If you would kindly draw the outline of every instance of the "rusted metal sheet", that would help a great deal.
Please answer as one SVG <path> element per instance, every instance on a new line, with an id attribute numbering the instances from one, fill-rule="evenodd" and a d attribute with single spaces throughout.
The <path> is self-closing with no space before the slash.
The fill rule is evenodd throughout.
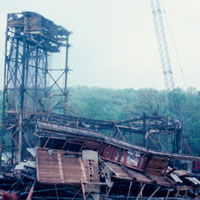
<path id="1" fill-rule="evenodd" d="M 75 157 L 75 155 L 68 155 L 67 156 L 66 151 L 61 151 L 46 149 L 39 149 L 39 147 L 36 151 L 37 174 L 37 181 L 42 183 L 61 184 L 80 184 L 82 180 L 83 183 L 87 183 L 87 179 L 86 172 L 84 168 L 84 165 L 82 160 L 81 157 Z"/>
<path id="2" fill-rule="evenodd" d="M 42 25 L 41 27 L 42 17 L 40 16 L 35 17 L 37 16 L 33 17 L 31 17 L 27 18 L 26 16 L 24 23 L 24 31 L 30 33 L 34 34 L 35 33 L 42 33 Z"/>
<path id="3" fill-rule="evenodd" d="M 152 180 L 151 180 L 141 172 L 137 171 L 127 168 L 123 168 L 130 177 L 132 177 L 133 180 L 139 182 L 148 183 L 146 184 L 151 184 L 152 182 Z"/>
<path id="4" fill-rule="evenodd" d="M 129 176 L 121 167 L 122 166 L 109 162 L 105 162 L 106 164 L 109 168 L 114 174 L 115 177 L 121 179 L 132 180 L 132 177 Z"/>
<path id="5" fill-rule="evenodd" d="M 155 183 L 162 186 L 168 187 L 172 187 L 172 185 L 173 187 L 172 182 L 170 182 L 167 178 L 162 176 L 148 175 L 149 178 Z"/>
<path id="6" fill-rule="evenodd" d="M 149 183 L 149 184 L 153 182 L 152 181 L 142 173 L 137 171 L 135 171 L 132 169 L 130 169 L 126 167 L 121 167 L 120 165 L 109 162 L 105 162 L 106 164 L 109 168 L 114 174 L 115 177 L 121 179 L 132 180 L 140 182 Z"/>
<path id="7" fill-rule="evenodd" d="M 148 174 L 161 176 L 162 175 L 166 172 L 167 166 L 168 168 L 169 159 L 168 157 L 154 156 L 150 156 L 148 160 L 144 170 L 146 174 L 147 173 Z"/>
<path id="8" fill-rule="evenodd" d="M 166 177 L 162 176 L 155 175 L 151 174 L 145 174 L 141 172 L 131 169 L 130 169 L 126 167 L 122 167 L 119 165 L 109 162 L 105 162 L 106 164 L 113 173 L 116 178 L 128 180 L 132 180 L 149 184 L 152 184 L 153 182 L 159 185 L 167 187 L 172 187 L 172 181 L 169 181 Z"/>
<path id="9" fill-rule="evenodd" d="M 22 19 L 18 20 L 13 20 L 15 19 L 12 20 L 8 22 L 8 26 L 12 27 L 13 29 L 13 27 L 18 28 L 19 27 L 23 27 L 24 23 L 24 21 Z"/>

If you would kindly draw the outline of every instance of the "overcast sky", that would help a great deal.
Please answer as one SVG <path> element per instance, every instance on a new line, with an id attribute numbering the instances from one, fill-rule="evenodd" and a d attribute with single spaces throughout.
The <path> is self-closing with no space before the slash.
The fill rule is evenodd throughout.
<path id="1" fill-rule="evenodd" d="M 69 57 L 69 65 L 72 70 L 69 76 L 69 86 L 84 85 L 91 87 L 124 88 L 137 88 L 152 87 L 158 89 L 164 89 L 164 83 L 162 71 L 154 28 L 150 4 L 150 0 L 16 0 L 7 0 L 1 2 L 0 17 L 0 77 L 1 79 L 0 88 L 2 88 L 3 77 L 4 51 L 4 38 L 7 13 L 15 12 L 30 11 L 36 12 L 73 32 L 70 38 L 71 47 Z M 176 86 L 180 87 L 184 87 L 183 81 L 175 52 L 178 52 L 179 56 L 188 86 L 193 86 L 200 90 L 200 0 L 163 0 L 170 27 L 176 46 L 176 51 L 172 44 L 171 36 L 167 38 L 170 49 L 172 64 Z"/>

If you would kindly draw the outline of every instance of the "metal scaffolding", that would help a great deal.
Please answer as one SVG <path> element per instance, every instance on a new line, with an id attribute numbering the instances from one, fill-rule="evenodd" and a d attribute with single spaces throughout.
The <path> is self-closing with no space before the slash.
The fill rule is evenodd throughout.
<path id="1" fill-rule="evenodd" d="M 7 23 L 5 49 L 4 83 L 3 100 L 2 128 L 1 141 L 1 158 L 3 152 L 8 149 L 12 152 L 11 163 L 18 163 L 22 160 L 23 154 L 22 143 L 26 142 L 27 144 L 31 142 L 30 139 L 24 131 L 25 120 L 29 119 L 31 115 L 43 112 L 47 113 L 56 112 L 66 114 L 67 92 L 67 77 L 69 69 L 68 66 L 68 60 L 69 38 L 70 32 L 62 27 L 55 24 L 51 21 L 36 13 L 30 12 L 24 12 L 20 13 L 12 13 L 7 15 Z M 62 54 L 60 53 L 65 52 L 64 66 L 51 66 L 49 61 L 56 53 Z M 10 138 L 5 138 L 5 133 L 9 133 Z"/>

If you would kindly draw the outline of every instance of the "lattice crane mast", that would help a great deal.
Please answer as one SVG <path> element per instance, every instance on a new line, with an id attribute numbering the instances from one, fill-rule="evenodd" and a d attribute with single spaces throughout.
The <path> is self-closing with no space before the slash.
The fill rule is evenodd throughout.
<path id="1" fill-rule="evenodd" d="M 150 0 L 153 17 L 154 24 L 157 40 L 157 42 L 159 49 L 161 64 L 162 67 L 165 84 L 165 86 L 169 95 L 169 92 L 174 90 L 175 88 L 175 84 L 173 76 L 173 72 L 172 70 L 170 57 L 168 48 L 166 36 L 165 29 L 163 22 L 163 18 L 162 11 L 160 3 L 160 0 Z M 180 121 L 180 116 L 178 104 L 177 95 L 174 91 L 173 96 L 173 103 L 169 104 L 170 110 L 172 107 L 172 105 L 175 109 L 176 114 Z M 191 156 L 192 152 L 185 137 L 183 137 L 183 140 L 188 151 Z M 195 169 L 200 170 L 200 162 L 196 162 L 194 163 Z M 182 68 L 181 69 L 182 74 L 183 72 L 183 78 L 186 86 L 186 83 L 184 75 Z M 168 101 L 170 101 L 169 98 Z"/>
<path id="2" fill-rule="evenodd" d="M 173 76 L 173 72 L 172 70 L 170 57 L 168 48 L 166 36 L 165 29 L 163 22 L 162 9 L 161 10 L 160 0 L 150 0 L 153 17 L 156 35 L 157 37 L 157 42 L 159 50 L 161 63 L 163 74 L 164 78 L 165 86 L 168 92 L 173 90 L 175 89 L 175 85 Z"/>
<path id="3" fill-rule="evenodd" d="M 164 79 L 165 87 L 167 91 L 168 97 L 168 103 L 169 109 L 171 112 L 175 112 L 177 118 L 180 120 L 181 116 L 180 117 L 179 105 L 177 95 L 175 90 L 175 85 L 171 63 L 168 47 L 167 42 L 164 24 L 163 23 L 163 18 L 160 0 L 150 0 L 154 24 L 157 40 L 157 42 L 159 50 L 161 63 Z M 176 136 L 176 142 L 174 152 L 179 152 L 181 149 L 181 139 L 182 135 L 178 134 Z"/>

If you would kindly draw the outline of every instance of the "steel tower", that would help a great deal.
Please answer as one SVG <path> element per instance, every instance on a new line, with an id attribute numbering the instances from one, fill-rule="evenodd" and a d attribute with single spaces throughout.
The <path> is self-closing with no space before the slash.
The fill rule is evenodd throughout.
<path id="1" fill-rule="evenodd" d="M 26 127 L 26 120 L 32 118 L 30 117 L 34 114 L 38 115 L 43 112 L 53 112 L 66 113 L 67 91 L 68 60 L 69 38 L 70 32 L 62 27 L 55 24 L 51 21 L 36 13 L 30 12 L 24 12 L 20 13 L 16 13 L 8 14 L 7 19 L 7 23 L 5 49 L 4 83 L 3 100 L 2 128 L 1 141 L 1 155 L 4 151 L 8 151 L 12 152 L 11 162 L 13 164 L 21 162 L 24 153 L 23 151 L 22 144 L 26 147 L 31 146 L 32 141 L 29 135 L 29 127 Z M 61 51 L 65 51 L 64 62 L 63 60 L 64 66 L 51 66 L 50 61 L 55 54 L 59 54 Z"/>

